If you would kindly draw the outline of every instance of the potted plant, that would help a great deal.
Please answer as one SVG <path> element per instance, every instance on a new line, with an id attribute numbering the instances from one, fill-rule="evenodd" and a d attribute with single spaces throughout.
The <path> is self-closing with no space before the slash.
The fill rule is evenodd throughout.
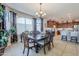
<path id="1" fill-rule="evenodd" d="M 14 27 L 11 27 L 10 31 L 9 29 L 11 36 L 11 43 L 18 41 L 17 40 L 16 28 L 13 26 Z"/>
<path id="2" fill-rule="evenodd" d="M 8 41 L 8 32 L 1 30 L 0 33 L 0 55 L 3 55 L 4 53 L 4 51 L 7 45 Z"/>
<path id="3" fill-rule="evenodd" d="M 4 46 L 3 45 L 3 40 L 2 39 L 3 33 L 2 29 L 0 32 L 0 47 Z"/>
<path id="4" fill-rule="evenodd" d="M 2 22 L 3 12 L 4 11 L 1 4 L 0 5 L 0 22 Z"/>
<path id="5" fill-rule="evenodd" d="M 2 46 L 6 47 L 7 46 L 8 38 L 8 32 L 4 31 L 0 31 L 0 47 L 4 47 Z"/>
<path id="6" fill-rule="evenodd" d="M 16 34 L 16 31 L 15 26 L 14 28 L 13 25 L 9 31 L 12 35 Z"/>

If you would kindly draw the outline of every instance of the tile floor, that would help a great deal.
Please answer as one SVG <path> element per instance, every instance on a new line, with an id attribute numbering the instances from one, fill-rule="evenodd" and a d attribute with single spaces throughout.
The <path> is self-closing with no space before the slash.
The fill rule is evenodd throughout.
<path id="1" fill-rule="evenodd" d="M 48 49 L 46 55 L 44 55 L 42 48 L 39 53 L 36 53 L 32 50 L 30 50 L 30 54 L 28 55 L 33 56 L 78 56 L 79 54 L 79 44 L 74 43 L 60 40 L 60 36 L 56 36 L 54 39 L 54 48 L 52 48 L 49 52 Z M 27 48 L 25 54 L 24 55 L 22 54 L 23 48 L 23 43 L 19 42 L 17 43 L 16 43 L 11 46 L 6 48 L 5 51 L 4 55 L 2 56 L 26 56 L 27 54 Z"/>

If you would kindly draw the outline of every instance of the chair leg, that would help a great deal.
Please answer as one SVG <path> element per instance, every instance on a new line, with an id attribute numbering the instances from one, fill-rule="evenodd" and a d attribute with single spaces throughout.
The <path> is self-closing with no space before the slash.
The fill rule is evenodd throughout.
<path id="1" fill-rule="evenodd" d="M 67 40 L 67 35 L 66 37 L 66 42 Z"/>
<path id="2" fill-rule="evenodd" d="M 22 36 L 20 38 L 22 43 L 22 38 L 23 40 Z"/>
<path id="3" fill-rule="evenodd" d="M 25 48 L 24 46 L 23 53 L 24 55 L 25 49 Z"/>
<path id="4" fill-rule="evenodd" d="M 76 43 L 79 43 L 77 41 L 77 37 L 76 39 Z"/>
<path id="5" fill-rule="evenodd" d="M 71 43 L 72 41 L 72 36 L 70 41 Z"/>
<path id="6" fill-rule="evenodd" d="M 48 46 L 48 50 L 52 49 L 51 48 L 51 43 L 49 43 Z"/>
<path id="7" fill-rule="evenodd" d="M 52 43 L 53 48 L 54 46 L 53 41 Z"/>
<path id="8" fill-rule="evenodd" d="M 45 45 L 44 47 L 44 54 L 46 54 Z"/>
<path id="9" fill-rule="evenodd" d="M 61 40 L 63 40 L 63 36 L 62 35 Z"/>
<path id="10" fill-rule="evenodd" d="M 29 55 L 29 49 L 28 47 L 27 56 Z"/>
<path id="11" fill-rule="evenodd" d="M 52 43 L 51 41 L 53 48 L 54 46 L 53 41 L 52 39 Z"/>

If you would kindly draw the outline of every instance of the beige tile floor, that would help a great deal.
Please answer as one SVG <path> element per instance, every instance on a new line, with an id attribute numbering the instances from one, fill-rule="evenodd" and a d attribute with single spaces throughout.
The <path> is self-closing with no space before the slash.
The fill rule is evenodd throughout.
<path id="1" fill-rule="evenodd" d="M 40 53 L 35 53 L 35 51 L 31 50 L 30 49 L 30 54 L 28 55 L 33 56 L 78 56 L 79 54 L 79 44 L 74 43 L 60 40 L 60 36 L 56 36 L 54 39 L 54 48 L 52 48 L 49 52 L 48 49 L 46 55 L 44 55 L 43 50 L 42 48 L 39 52 Z M 9 48 L 8 46 L 5 50 L 5 52 L 3 56 L 26 56 L 27 54 L 27 48 L 25 54 L 24 55 L 22 54 L 23 48 L 23 43 L 19 42 L 14 44 L 12 44 Z"/>

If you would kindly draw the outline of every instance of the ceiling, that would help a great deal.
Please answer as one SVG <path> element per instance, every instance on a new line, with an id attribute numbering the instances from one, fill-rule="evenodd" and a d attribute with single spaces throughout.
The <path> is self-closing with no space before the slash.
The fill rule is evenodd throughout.
<path id="1" fill-rule="evenodd" d="M 77 3 L 43 3 L 42 8 L 45 12 L 46 10 L 47 16 L 46 14 L 45 18 L 50 18 L 48 19 L 52 18 L 57 20 L 61 19 L 62 21 L 62 19 L 66 20 L 73 19 L 79 19 L 79 4 Z M 8 3 L 5 5 L 8 5 L 10 7 L 25 13 L 35 16 L 35 12 L 38 11 L 39 11 L 39 3 Z"/>

